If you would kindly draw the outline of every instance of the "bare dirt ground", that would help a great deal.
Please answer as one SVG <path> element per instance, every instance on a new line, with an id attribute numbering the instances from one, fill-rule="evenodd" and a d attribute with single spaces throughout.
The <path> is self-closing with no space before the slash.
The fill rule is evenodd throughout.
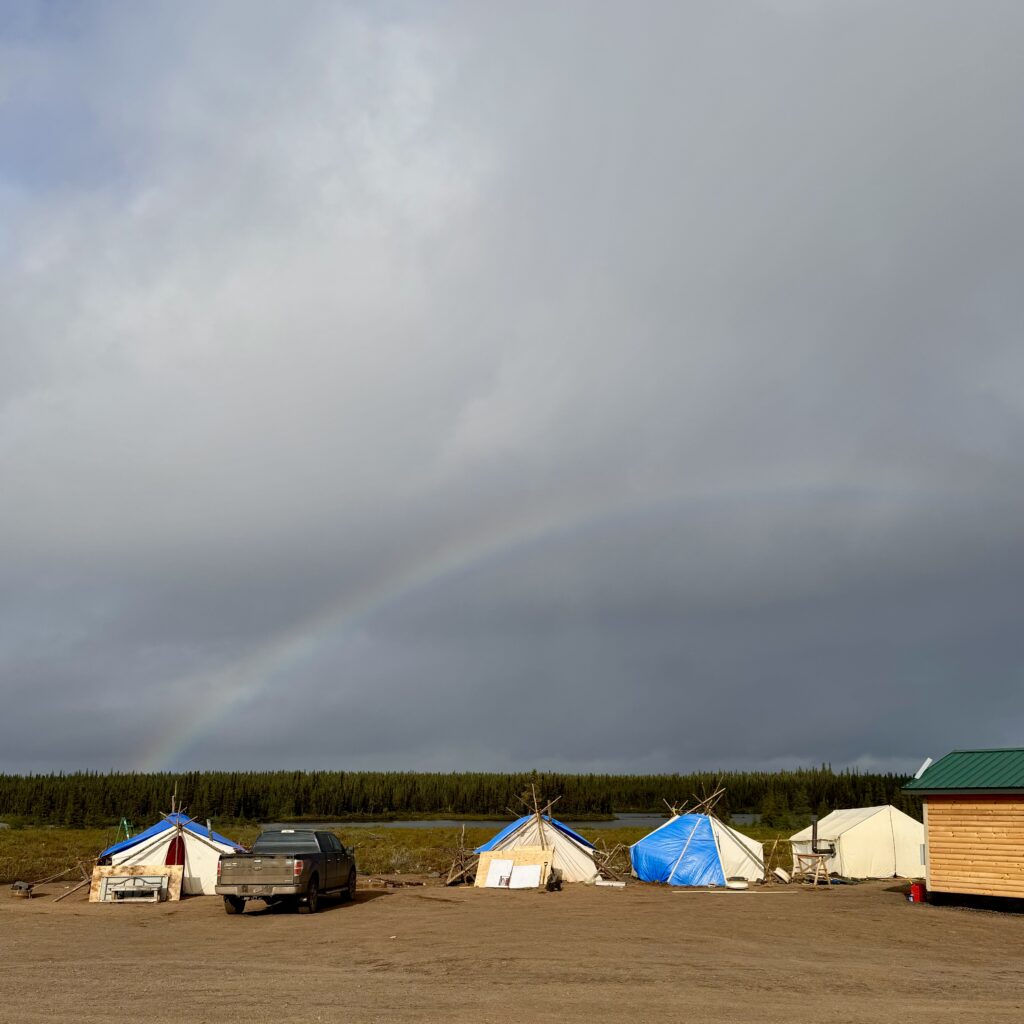
<path id="1" fill-rule="evenodd" d="M 1024 1022 L 1024 916 L 909 904 L 888 882 L 816 892 L 791 887 L 735 893 L 692 893 L 634 884 L 623 890 L 570 885 L 556 893 L 427 888 L 361 890 L 354 904 L 327 903 L 315 917 L 252 904 L 242 917 L 227 917 L 218 898 L 193 898 L 174 905 L 92 906 L 74 896 L 56 905 L 49 899 L 17 900 L 0 894 L 0 1021 L 27 1024 L 46 1021 L 116 1022 L 427 1022 L 587 1021 L 814 1022 Z"/>

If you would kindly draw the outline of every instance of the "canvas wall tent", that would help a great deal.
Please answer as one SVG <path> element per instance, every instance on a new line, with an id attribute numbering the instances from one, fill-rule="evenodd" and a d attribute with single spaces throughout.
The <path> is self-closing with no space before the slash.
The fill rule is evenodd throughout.
<path id="1" fill-rule="evenodd" d="M 183 814 L 175 812 L 168 815 L 161 821 L 133 837 L 110 846 L 99 855 L 99 862 L 115 865 L 183 865 L 182 892 L 186 894 L 214 894 L 217 881 L 217 865 L 221 853 L 244 852 L 244 847 L 193 821 Z"/>
<path id="2" fill-rule="evenodd" d="M 629 849 L 634 874 L 641 880 L 684 886 L 725 885 L 728 878 L 740 878 L 750 881 L 761 881 L 765 875 L 762 844 L 735 831 L 712 815 L 686 813 L 675 815 Z"/>
<path id="3" fill-rule="evenodd" d="M 552 817 L 540 814 L 529 814 L 518 819 L 500 832 L 489 841 L 476 849 L 476 854 L 490 851 L 509 850 L 521 847 L 542 847 L 552 851 L 551 867 L 561 872 L 562 881 L 573 882 L 590 882 L 599 877 L 593 854 L 594 847 L 589 841 Z"/>
<path id="4" fill-rule="evenodd" d="M 817 823 L 818 847 L 830 842 L 835 845 L 835 853 L 826 863 L 828 872 L 851 878 L 919 877 L 924 873 L 923 848 L 924 840 L 924 825 L 889 804 L 873 807 L 834 810 Z M 812 826 L 795 833 L 791 838 L 793 852 L 810 854 L 812 850 Z"/>

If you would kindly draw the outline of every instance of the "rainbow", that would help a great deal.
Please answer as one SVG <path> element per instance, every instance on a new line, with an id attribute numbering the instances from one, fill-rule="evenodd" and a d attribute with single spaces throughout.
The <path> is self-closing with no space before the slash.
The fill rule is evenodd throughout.
<path id="1" fill-rule="evenodd" d="M 748 479 L 702 488 L 675 489 L 642 499 L 626 496 L 553 505 L 531 511 L 513 523 L 506 520 L 483 525 L 474 533 L 445 540 L 428 551 L 350 591 L 230 664 L 209 672 L 198 673 L 169 683 L 183 711 L 175 721 L 161 721 L 161 732 L 137 759 L 139 771 L 167 770 L 183 760 L 186 752 L 238 709 L 260 697 L 281 674 L 300 665 L 330 639 L 335 639 L 381 610 L 499 556 L 553 538 L 642 513 L 646 515 L 705 502 L 742 498 L 745 504 L 777 500 L 780 496 L 833 492 L 836 484 L 802 472 L 785 481 L 773 480 L 769 486 Z M 902 486 L 882 477 L 867 489 L 878 497 L 899 496 Z"/>
<path id="2" fill-rule="evenodd" d="M 489 524 L 472 535 L 447 540 L 425 553 L 345 594 L 229 665 L 174 680 L 167 685 L 175 694 L 181 713 L 174 720 L 161 722 L 161 732 L 145 749 L 135 769 L 142 772 L 168 770 L 182 761 L 188 750 L 234 713 L 266 692 L 274 679 L 308 659 L 329 638 L 335 638 L 385 608 L 493 558 L 555 536 L 612 519 L 631 508 L 624 503 L 611 508 L 607 504 L 596 515 L 592 506 L 563 506 L 544 509 L 513 523 Z"/>

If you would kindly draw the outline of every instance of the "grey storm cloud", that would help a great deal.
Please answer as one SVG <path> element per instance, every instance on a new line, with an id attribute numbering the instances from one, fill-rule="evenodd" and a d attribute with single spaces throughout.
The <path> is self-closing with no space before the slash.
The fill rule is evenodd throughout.
<path id="1" fill-rule="evenodd" d="M 0 27 L 0 331 L 0 770 L 180 767 L 517 768 L 654 771 L 820 763 L 906 769 L 953 746 L 1017 743 L 1024 720 L 1024 643 L 1018 606 L 1024 559 L 1024 299 L 1022 7 L 1011 3 L 770 3 L 489 5 L 183 4 L 24 5 Z"/>

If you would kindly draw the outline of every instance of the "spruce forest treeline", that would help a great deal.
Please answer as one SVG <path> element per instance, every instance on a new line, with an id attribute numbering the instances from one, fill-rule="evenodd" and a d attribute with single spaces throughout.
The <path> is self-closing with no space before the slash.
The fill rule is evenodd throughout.
<path id="1" fill-rule="evenodd" d="M 561 795 L 555 813 L 563 819 L 608 816 L 616 812 L 661 812 L 667 803 L 683 803 L 724 785 L 727 794 L 716 810 L 725 819 L 732 813 L 760 813 L 766 825 L 783 825 L 837 808 L 891 803 L 920 818 L 920 802 L 900 791 L 907 776 L 832 770 L 825 767 L 782 772 L 733 772 L 678 775 L 578 775 L 546 772 L 500 773 L 448 773 L 307 771 L 303 772 L 82 773 L 38 775 L 0 775 L 0 821 L 80 827 L 116 823 L 122 816 L 140 825 L 151 823 L 170 808 L 171 793 L 197 818 L 225 821 L 332 820 L 445 816 L 506 816 L 506 809 L 521 807 L 516 798 L 534 785 L 546 799 Z"/>

